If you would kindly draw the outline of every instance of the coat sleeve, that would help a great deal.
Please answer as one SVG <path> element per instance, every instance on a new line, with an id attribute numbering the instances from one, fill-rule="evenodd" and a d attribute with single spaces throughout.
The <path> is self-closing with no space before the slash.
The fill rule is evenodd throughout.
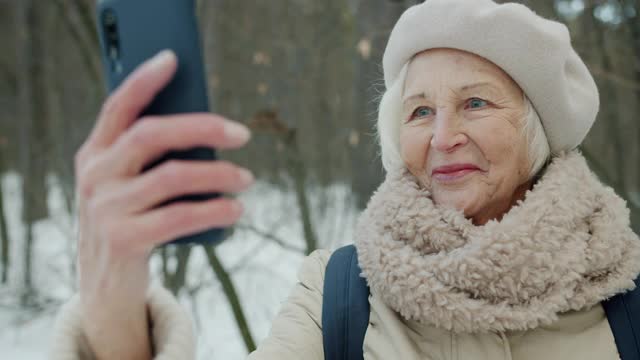
<path id="1" fill-rule="evenodd" d="M 321 323 L 322 303 L 322 294 L 325 268 L 331 253 L 326 250 L 317 250 L 306 258 L 298 271 L 298 280 L 286 301 L 273 321 L 270 333 L 254 352 L 249 355 L 249 360 L 287 360 L 299 359 L 302 353 L 307 360 L 324 360 Z M 148 294 L 148 302 L 151 321 L 150 328 L 155 360 L 188 360 L 195 359 L 195 339 L 192 319 L 171 293 L 160 285 L 152 285 Z M 59 311 L 54 327 L 48 358 L 54 360 L 93 360 L 95 357 L 83 331 L 78 296 L 76 293 Z"/>
<path id="2" fill-rule="evenodd" d="M 330 252 L 326 250 L 316 250 L 305 259 L 298 272 L 298 280 L 286 301 L 273 321 L 271 330 L 267 338 L 262 341 L 257 350 L 249 355 L 249 360 L 291 360 L 303 358 L 310 360 L 323 360 L 324 356 L 321 320 L 322 308 L 322 297 L 325 268 L 330 256 Z"/>
<path id="3" fill-rule="evenodd" d="M 195 338 L 193 328 L 193 322 L 189 315 L 168 290 L 157 284 L 150 286 L 148 294 L 148 308 L 150 316 L 150 329 L 154 359 L 161 360 L 183 359 L 188 360 L 195 359 Z M 50 345 L 48 358 L 54 360 L 92 360 L 96 358 L 83 331 L 78 293 L 60 309 L 55 323 Z"/>

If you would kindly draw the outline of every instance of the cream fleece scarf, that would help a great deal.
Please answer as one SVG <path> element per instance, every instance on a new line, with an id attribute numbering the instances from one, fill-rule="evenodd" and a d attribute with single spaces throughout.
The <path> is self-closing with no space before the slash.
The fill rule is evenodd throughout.
<path id="1" fill-rule="evenodd" d="M 482 226 L 475 226 L 458 211 L 435 206 L 428 193 L 407 170 L 390 174 L 372 197 L 357 224 L 355 241 L 360 265 L 372 292 L 405 318 L 456 332 L 477 332 L 531 329 L 555 321 L 559 313 L 589 307 L 618 293 L 634 287 L 633 281 L 640 272 L 640 238 L 631 230 L 627 205 L 612 189 L 603 185 L 589 169 L 582 155 L 575 151 L 555 158 L 532 190 L 499 221 L 491 221 Z"/>

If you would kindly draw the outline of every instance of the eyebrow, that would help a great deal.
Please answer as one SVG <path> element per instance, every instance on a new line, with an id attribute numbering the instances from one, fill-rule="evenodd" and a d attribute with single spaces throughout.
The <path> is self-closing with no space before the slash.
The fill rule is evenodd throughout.
<path id="1" fill-rule="evenodd" d="M 495 90 L 498 88 L 492 84 L 488 82 L 477 82 L 479 83 L 474 83 L 465 85 L 460 87 L 455 91 L 459 92 L 463 92 L 466 91 L 480 87 L 489 87 Z M 426 99 L 427 97 L 426 93 L 423 93 L 425 92 L 413 95 L 407 97 L 403 100 L 403 104 L 406 104 L 408 101 L 419 98 L 420 99 Z"/>

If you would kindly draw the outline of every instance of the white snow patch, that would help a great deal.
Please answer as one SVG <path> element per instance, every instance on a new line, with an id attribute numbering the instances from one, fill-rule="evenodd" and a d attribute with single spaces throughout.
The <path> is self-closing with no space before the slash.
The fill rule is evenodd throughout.
<path id="1" fill-rule="evenodd" d="M 34 224 L 33 283 L 40 297 L 48 301 L 42 310 L 22 309 L 19 302 L 23 273 L 23 246 L 26 230 L 20 219 L 22 206 L 20 177 L 15 173 L 10 173 L 0 178 L 5 204 L 10 237 L 12 241 L 9 284 L 0 285 L 0 358 L 32 360 L 45 358 L 56 312 L 59 306 L 76 291 L 74 270 L 77 227 L 75 216 L 68 211 L 60 184 L 54 176 L 48 177 L 48 205 L 52 216 Z M 296 272 L 304 257 L 302 253 L 286 249 L 250 230 L 238 228 L 230 239 L 216 247 L 220 260 L 231 273 L 255 341 L 259 343 L 268 333 L 271 322 L 296 280 Z M 198 332 L 197 359 L 240 359 L 246 357 L 247 353 L 230 308 L 221 287 L 209 266 L 203 250 L 197 247 L 191 256 L 186 279 L 186 289 L 196 289 L 192 294 L 182 291 L 180 301 L 189 309 L 196 320 Z M 258 181 L 249 191 L 240 196 L 247 211 L 240 223 L 272 234 L 290 247 L 304 249 L 303 231 L 294 191 L 283 191 L 269 184 Z M 309 200 L 320 247 L 333 249 L 350 241 L 357 213 L 355 202 L 348 185 L 336 184 L 325 188 L 316 188 L 309 192 Z M 157 252 L 151 259 L 151 267 L 154 278 L 160 273 L 160 256 Z"/>

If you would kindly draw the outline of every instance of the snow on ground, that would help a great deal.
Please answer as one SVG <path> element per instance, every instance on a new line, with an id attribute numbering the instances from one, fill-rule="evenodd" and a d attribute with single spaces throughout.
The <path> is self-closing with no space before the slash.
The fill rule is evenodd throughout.
<path id="1" fill-rule="evenodd" d="M 62 192 L 54 177 L 50 177 L 48 203 L 52 216 L 37 223 L 34 228 L 35 246 L 33 282 L 41 298 L 49 301 L 40 309 L 23 309 L 19 304 L 23 266 L 21 245 L 25 236 L 25 229 L 20 220 L 21 204 L 20 179 L 14 172 L 0 179 L 5 196 L 4 208 L 8 210 L 10 238 L 15 242 L 12 247 L 9 285 L 0 285 L 0 359 L 21 359 L 28 360 L 45 359 L 57 307 L 75 292 L 74 261 L 76 225 L 75 220 L 65 209 Z M 295 281 L 297 269 L 303 259 L 303 255 L 266 240 L 251 230 L 236 230 L 232 237 L 216 248 L 218 256 L 230 272 L 239 295 L 255 340 L 258 344 L 268 333 L 271 322 Z M 180 297 L 181 303 L 192 311 L 198 334 L 198 359 L 244 359 L 247 353 L 226 299 L 201 249 L 195 249 L 190 260 L 186 282 L 189 289 L 200 288 L 192 296 L 183 291 Z M 240 222 L 272 234 L 292 247 L 302 249 L 304 245 L 295 194 L 289 191 L 282 191 L 267 183 L 257 182 L 251 190 L 241 196 L 247 212 Z M 316 188 L 309 192 L 314 224 L 322 248 L 334 248 L 350 241 L 357 212 L 348 185 L 338 184 L 325 188 Z M 153 274 L 159 273 L 160 261 L 157 255 L 150 260 Z"/>

